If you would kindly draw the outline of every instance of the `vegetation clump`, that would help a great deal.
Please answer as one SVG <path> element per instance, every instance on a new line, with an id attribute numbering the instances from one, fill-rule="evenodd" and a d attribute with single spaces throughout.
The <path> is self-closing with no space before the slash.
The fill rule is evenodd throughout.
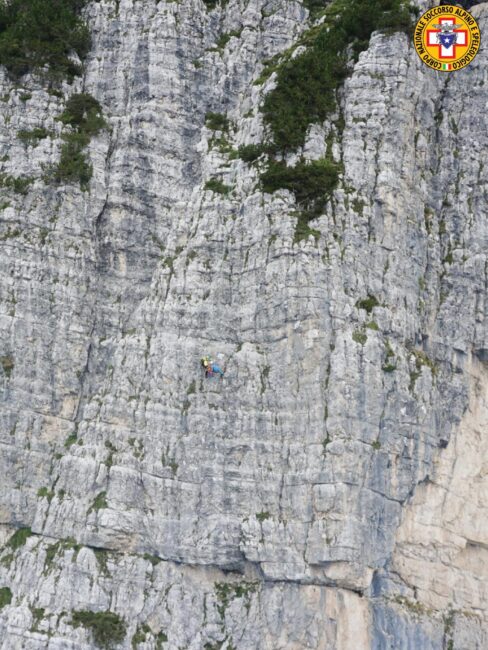
<path id="1" fill-rule="evenodd" d="M 48 137 L 52 134 L 48 130 L 43 127 L 37 127 L 31 130 L 19 130 L 17 133 L 17 137 L 26 145 L 32 145 L 34 146 L 38 144 L 40 140 Z"/>
<path id="2" fill-rule="evenodd" d="M 57 554 L 61 547 L 61 542 L 59 541 L 48 546 L 46 550 L 44 570 L 45 574 L 50 569 L 53 562 Z"/>
<path id="3" fill-rule="evenodd" d="M 376 307 L 380 305 L 379 301 L 377 299 L 374 295 L 368 294 L 367 298 L 357 301 L 356 306 L 357 308 L 365 310 L 370 315 L 375 306 Z"/>
<path id="4" fill-rule="evenodd" d="M 151 553 L 144 553 L 143 556 L 144 559 L 152 564 L 152 566 L 156 566 L 158 564 L 162 561 L 158 556 L 150 554 Z"/>
<path id="5" fill-rule="evenodd" d="M 422 369 L 424 366 L 429 368 L 433 378 L 437 375 L 438 370 L 436 364 L 428 356 L 424 351 L 413 348 L 409 348 L 412 354 L 415 362 L 415 369 L 410 371 L 410 377 L 409 390 L 412 392 L 415 386 L 415 383 L 422 373 Z"/>
<path id="6" fill-rule="evenodd" d="M 437 372 L 437 366 L 424 351 L 412 348 L 411 351 L 413 353 L 415 360 L 415 364 L 416 368 L 419 373 L 424 365 L 429 368 L 433 376 L 436 376 Z"/>
<path id="7" fill-rule="evenodd" d="M 12 599 L 12 593 L 9 587 L 2 587 L 4 588 L 0 588 L 0 610 L 11 603 Z"/>
<path id="8" fill-rule="evenodd" d="M 100 612 L 93 612 L 86 609 L 81 611 L 74 611 L 72 615 L 72 622 L 75 627 L 83 626 L 91 631 L 95 644 L 99 647 L 108 650 L 118 643 L 122 642 L 126 635 L 126 624 L 124 620 L 116 614 L 108 611 Z"/>
<path id="9" fill-rule="evenodd" d="M 138 644 L 145 642 L 147 634 L 151 634 L 151 630 L 149 626 L 145 623 L 141 625 L 138 625 L 135 633 L 132 638 L 131 643 L 133 649 L 136 650 Z"/>
<path id="10" fill-rule="evenodd" d="M 4 374 L 9 378 L 10 378 L 12 371 L 14 367 L 14 361 L 12 357 L 7 355 L 8 356 L 1 356 L 0 359 L 0 363 L 2 367 Z"/>
<path id="11" fill-rule="evenodd" d="M 395 371 L 397 367 L 395 363 L 391 363 L 390 359 L 395 359 L 395 354 L 388 340 L 385 344 L 386 353 L 386 357 L 385 361 L 382 366 L 382 370 L 389 373 Z"/>
<path id="12" fill-rule="evenodd" d="M 68 448 L 74 444 L 77 440 L 77 436 L 76 432 L 72 432 L 67 438 L 64 443 L 64 447 L 67 448 Z"/>
<path id="13" fill-rule="evenodd" d="M 27 194 L 30 185 L 34 179 L 30 177 L 16 177 L 2 173 L 0 175 L 0 187 L 4 188 L 11 189 L 17 194 L 24 196 Z"/>
<path id="14" fill-rule="evenodd" d="M 64 124 L 72 127 L 72 132 L 63 135 L 64 142 L 62 146 L 60 160 L 58 164 L 48 170 L 47 179 L 57 183 L 72 183 L 79 182 L 82 189 L 86 189 L 92 174 L 92 167 L 88 161 L 84 149 L 89 143 L 92 136 L 97 135 L 106 124 L 102 114 L 102 108 L 97 100 L 87 93 L 72 95 L 67 102 L 65 109 L 58 119 Z"/>
<path id="15" fill-rule="evenodd" d="M 32 532 L 30 528 L 20 528 L 11 537 L 8 542 L 8 546 L 14 551 L 24 545 L 28 537 L 32 535 Z"/>
<path id="16" fill-rule="evenodd" d="M 270 136 L 264 145 L 251 145 L 249 149 L 239 148 L 238 155 L 249 163 L 264 153 L 269 153 L 268 169 L 260 175 L 264 191 L 273 192 L 279 189 L 288 189 L 293 192 L 300 210 L 295 231 L 295 242 L 311 234 L 317 237 L 321 233 L 309 227 L 309 221 L 320 214 L 338 183 L 340 166 L 329 156 L 325 159 L 308 163 L 303 160 L 293 167 L 286 167 L 285 163 L 277 159 L 279 154 L 286 155 L 304 146 L 307 132 L 311 124 L 320 123 L 337 110 L 337 90 L 351 70 L 353 61 L 368 45 L 371 34 L 377 30 L 409 30 L 412 22 L 411 10 L 403 0 L 373 0 L 367 3 L 362 0 L 336 0 L 327 6 L 325 0 L 304 0 L 313 16 L 320 12 L 325 16 L 323 22 L 305 33 L 298 45 L 304 46 L 305 50 L 293 58 L 294 47 L 283 56 L 271 59 L 257 83 L 265 81 L 272 73 L 276 72 L 276 86 L 266 95 L 261 111 Z M 336 130 L 342 130 L 343 123 L 340 117 L 336 121 Z"/>
<path id="17" fill-rule="evenodd" d="M 88 29 L 79 15 L 87 0 L 0 0 L 0 64 L 5 66 L 11 78 L 17 79 L 29 72 L 46 68 L 49 79 L 58 81 L 65 78 L 70 80 L 81 73 L 81 66 L 72 59 L 74 54 L 82 61 L 90 48 L 90 37 Z"/>
<path id="18" fill-rule="evenodd" d="M 427 608 L 421 603 L 417 601 L 413 601 L 401 595 L 397 595 L 392 599 L 401 606 L 405 607 L 415 614 L 420 615 L 430 614 L 433 612 Z"/>
<path id="19" fill-rule="evenodd" d="M 266 152 L 266 146 L 262 144 L 251 144 L 247 145 L 242 145 L 238 147 L 238 157 L 244 161 L 244 162 L 251 163 L 258 159 L 262 154 Z"/>
<path id="20" fill-rule="evenodd" d="M 303 0 L 303 4 L 309 11 L 311 16 L 314 17 L 322 12 L 325 6 L 324 0 Z"/>
<path id="21" fill-rule="evenodd" d="M 379 331 L 379 327 L 377 323 L 375 321 L 371 321 L 366 323 L 365 327 L 371 330 L 375 331 Z"/>
<path id="22" fill-rule="evenodd" d="M 302 160 L 292 167 L 288 167 L 283 161 L 270 160 L 268 168 L 260 177 L 264 192 L 272 193 L 279 189 L 287 189 L 294 194 L 299 209 L 305 211 L 309 220 L 319 215 L 325 206 L 328 197 L 337 184 L 340 166 L 327 159 L 323 159 L 307 163 Z"/>
<path id="23" fill-rule="evenodd" d="M 32 624 L 31 631 L 35 632 L 38 631 L 38 626 L 40 622 L 44 617 L 45 613 L 45 608 L 31 608 L 32 620 Z"/>
<path id="24" fill-rule="evenodd" d="M 216 600 L 219 602 L 217 609 L 221 618 L 224 618 L 225 612 L 232 599 L 244 598 L 245 602 L 245 607 L 249 612 L 251 595 L 256 592 L 258 586 L 258 582 L 248 582 L 245 581 L 237 583 L 229 583 L 223 582 L 215 583 Z"/>
<path id="25" fill-rule="evenodd" d="M 232 37 L 238 38 L 240 37 L 242 32 L 242 28 L 238 30 L 229 31 L 231 32 L 224 33 L 220 36 L 217 42 L 217 48 L 220 50 L 224 49 L 225 47 Z"/>
<path id="26" fill-rule="evenodd" d="M 297 222 L 295 228 L 294 243 L 296 243 L 313 235 L 316 241 L 320 236 L 320 231 L 316 229 L 310 227 L 309 222 L 311 218 L 306 212 L 303 212 L 298 214 Z"/>
<path id="27" fill-rule="evenodd" d="M 80 549 L 82 548 L 80 544 L 77 543 L 75 539 L 71 538 L 66 538 L 66 539 L 58 541 L 50 545 L 46 549 L 45 561 L 44 568 L 44 574 L 48 573 L 58 552 L 62 551 L 73 550 L 74 552 L 73 558 L 76 557 Z"/>
<path id="28" fill-rule="evenodd" d="M 228 194 L 231 188 L 223 183 L 222 181 L 216 178 L 212 178 L 205 183 L 204 189 L 209 190 L 216 193 L 224 195 Z"/>
<path id="29" fill-rule="evenodd" d="M 89 513 L 94 510 L 97 511 L 101 509 L 109 507 L 106 498 L 106 492 L 102 490 L 95 498 L 88 512 Z"/>
<path id="30" fill-rule="evenodd" d="M 18 237 L 22 232 L 19 228 L 15 228 L 11 230 L 9 225 L 6 232 L 0 235 L 0 241 L 5 241 L 12 238 Z M 1 357 L 0 361 L 4 370 L 10 371 L 13 369 L 14 365 L 12 357 Z M 4 208 L 9 207 L 8 201 Z"/>
<path id="31" fill-rule="evenodd" d="M 83 150 L 86 143 L 84 138 L 80 138 L 77 133 L 64 136 L 65 142 L 62 146 L 60 160 L 57 166 L 52 169 L 51 178 L 57 184 L 64 182 L 69 183 L 79 182 L 82 188 L 85 190 L 92 176 L 92 166 L 88 162 Z"/>
<path id="32" fill-rule="evenodd" d="M 365 333 L 360 330 L 355 330 L 352 335 L 352 339 L 357 343 L 363 346 L 364 346 L 367 340 L 367 336 L 366 333 Z"/>
<path id="33" fill-rule="evenodd" d="M 102 108 L 99 102 L 88 93 L 73 94 L 67 101 L 65 109 L 58 119 L 65 125 L 70 125 L 80 133 L 87 137 L 95 135 L 106 125 L 102 115 Z"/>
<path id="34" fill-rule="evenodd" d="M 214 112 L 207 112 L 205 116 L 205 123 L 208 128 L 215 131 L 221 131 L 225 132 L 228 131 L 229 125 L 229 121 L 227 117 L 223 114 Z"/>
<path id="35" fill-rule="evenodd" d="M 300 44 L 305 45 L 307 50 L 292 59 L 289 55 L 277 68 L 277 86 L 267 95 L 263 105 L 264 120 L 270 130 L 273 141 L 281 152 L 292 151 L 303 145 L 308 128 L 312 123 L 323 122 L 330 113 L 336 109 L 336 91 L 351 70 L 351 51 L 354 59 L 368 47 L 370 36 L 375 30 L 410 30 L 412 23 L 412 11 L 403 0 L 372 0 L 366 3 L 362 0 L 336 0 L 326 9 L 324 22 L 307 33 Z M 314 6 L 320 5 L 318 1 L 313 1 Z"/>
<path id="36" fill-rule="evenodd" d="M 50 503 L 54 495 L 54 492 L 50 490 L 46 487 L 45 486 L 40 488 L 37 492 L 37 496 L 41 498 L 47 498 Z"/>
<path id="37" fill-rule="evenodd" d="M 209 12 L 216 8 L 219 3 L 219 0 L 203 0 L 203 2 Z M 221 6 L 225 6 L 228 2 L 228 0 L 220 0 L 220 2 Z"/>

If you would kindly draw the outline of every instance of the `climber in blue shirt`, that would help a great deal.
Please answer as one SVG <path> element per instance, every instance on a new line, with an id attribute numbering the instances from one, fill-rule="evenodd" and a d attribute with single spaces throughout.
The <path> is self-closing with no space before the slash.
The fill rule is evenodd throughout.
<path id="1" fill-rule="evenodd" d="M 219 374 L 222 378 L 224 375 L 224 370 L 215 362 L 211 360 L 209 356 L 206 356 L 201 359 L 201 363 L 205 371 L 205 377 L 211 377 L 215 374 Z"/>
<path id="2" fill-rule="evenodd" d="M 213 362 L 211 364 L 211 370 L 213 374 L 218 374 L 222 377 L 224 376 L 224 372 L 219 365 Z"/>

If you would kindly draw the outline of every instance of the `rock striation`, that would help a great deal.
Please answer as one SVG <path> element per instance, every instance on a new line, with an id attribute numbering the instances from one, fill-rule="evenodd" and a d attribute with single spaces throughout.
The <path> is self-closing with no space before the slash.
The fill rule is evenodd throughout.
<path id="1" fill-rule="evenodd" d="M 288 159 L 316 160 L 327 154 L 342 166 L 340 181 L 323 214 L 311 223 L 320 236 L 296 237 L 297 207 L 291 192 L 262 193 L 259 160 L 252 165 L 237 157 L 238 146 L 261 143 L 266 132 L 258 106 L 276 83 L 276 74 L 257 84 L 266 61 L 293 45 L 311 24 L 308 10 L 298 2 L 229 0 L 212 8 L 197 0 L 99 0 L 83 10 L 93 39 L 83 75 L 53 94 L 34 74 L 15 84 L 0 70 L 0 154 L 2 178 L 28 178 L 26 188 L 3 183 L 0 226 L 1 487 L 0 494 L 0 646 L 1 650 L 85 650 L 100 647 L 93 627 L 74 624 L 73 611 L 114 612 L 124 625 L 124 640 L 116 647 L 143 650 L 299 650 L 481 650 L 488 646 L 488 476 L 486 431 L 488 406 L 486 101 L 488 82 L 486 43 L 472 64 L 459 73 L 444 75 L 423 67 L 405 33 L 375 33 L 340 91 L 337 115 L 310 128 L 303 150 Z M 88 188 L 47 182 L 42 171 L 59 160 L 65 127 L 58 119 L 73 93 L 90 93 L 101 104 L 106 125 L 86 146 L 93 172 Z M 224 355 L 225 379 L 204 380 L 198 364 L 203 353 Z M 21 140 L 17 132 L 43 127 L 50 135 L 34 143 Z M 483 33 L 488 30 L 488 3 L 471 8 Z M 228 127 L 212 128 L 211 113 L 228 119 Z"/>

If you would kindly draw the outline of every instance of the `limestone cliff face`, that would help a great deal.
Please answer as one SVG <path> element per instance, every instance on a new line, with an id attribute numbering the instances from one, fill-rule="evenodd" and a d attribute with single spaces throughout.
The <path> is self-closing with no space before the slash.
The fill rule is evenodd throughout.
<path id="1" fill-rule="evenodd" d="M 1 71 L 0 156 L 3 174 L 35 178 L 25 194 L 3 188 L 0 239 L 1 416 L 0 585 L 13 595 L 0 610 L 0 649 L 86 650 L 97 647 L 91 630 L 72 623 L 73 610 L 113 611 L 127 623 L 121 648 L 156 649 L 480 650 L 487 647 L 488 483 L 486 428 L 488 421 L 487 245 L 487 48 L 462 72 L 443 76 L 422 65 L 405 34 L 374 35 L 340 92 L 343 132 L 329 122 L 311 127 L 304 150 L 308 160 L 329 153 L 344 166 L 339 185 L 323 214 L 312 223 L 321 236 L 295 241 L 296 206 L 290 192 L 262 193 L 257 169 L 231 154 L 240 145 L 260 142 L 264 129 L 258 106 L 276 81 L 255 84 L 267 59 L 291 46 L 310 24 L 307 10 L 297 2 L 234 1 L 210 11 L 200 1 L 106 0 L 90 3 L 85 10 L 93 41 L 83 77 L 53 96 L 32 76 L 19 88 Z M 87 192 L 73 184 L 53 186 L 42 181 L 42 166 L 56 162 L 62 143 L 59 116 L 69 95 L 84 90 L 101 103 L 108 126 L 88 145 L 93 174 Z M 198 367 L 201 354 L 222 354 L 228 367 L 224 380 L 204 380 Z M 225 140 L 204 121 L 209 111 L 226 115 L 231 124 Z M 54 131 L 35 146 L 22 143 L 16 132 L 39 127 Z M 488 34 L 488 3 L 471 9 Z M 231 189 L 224 195 L 204 188 L 214 178 Z M 33 534 L 12 544 L 14 531 L 29 527 Z"/>

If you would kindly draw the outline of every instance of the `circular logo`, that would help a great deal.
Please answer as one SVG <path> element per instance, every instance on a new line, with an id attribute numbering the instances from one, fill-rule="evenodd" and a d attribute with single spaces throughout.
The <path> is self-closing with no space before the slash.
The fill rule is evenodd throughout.
<path id="1" fill-rule="evenodd" d="M 477 22 L 469 12 L 459 7 L 450 5 L 440 5 L 432 8 L 423 14 L 416 26 L 414 33 L 414 45 L 418 55 L 426 65 L 436 70 L 449 72 L 462 69 L 472 61 L 478 52 L 480 45 L 480 32 Z"/>

